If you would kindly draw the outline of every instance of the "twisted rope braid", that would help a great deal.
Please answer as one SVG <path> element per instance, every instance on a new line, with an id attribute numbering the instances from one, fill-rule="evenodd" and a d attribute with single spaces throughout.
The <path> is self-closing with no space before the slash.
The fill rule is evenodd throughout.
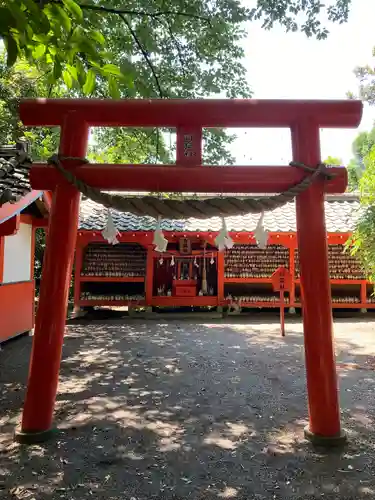
<path id="1" fill-rule="evenodd" d="M 122 212 L 128 212 L 140 216 L 150 216 L 155 218 L 176 219 L 196 218 L 201 219 L 217 216 L 233 216 L 270 211 L 280 207 L 294 200 L 296 196 L 306 191 L 318 177 L 330 178 L 334 175 L 327 172 L 326 165 L 321 162 L 316 169 L 297 162 L 291 162 L 289 166 L 300 168 L 309 174 L 299 183 L 289 188 L 284 192 L 267 198 L 257 199 L 251 198 L 219 197 L 204 199 L 186 199 L 182 200 L 172 199 L 160 199 L 152 196 L 138 197 L 129 197 L 103 192 L 98 189 L 88 185 L 62 166 L 61 161 L 69 160 L 80 161 L 84 164 L 89 162 L 85 158 L 67 157 L 55 154 L 49 159 L 48 163 L 54 165 L 67 181 L 85 196 L 93 201 L 106 207 Z"/>

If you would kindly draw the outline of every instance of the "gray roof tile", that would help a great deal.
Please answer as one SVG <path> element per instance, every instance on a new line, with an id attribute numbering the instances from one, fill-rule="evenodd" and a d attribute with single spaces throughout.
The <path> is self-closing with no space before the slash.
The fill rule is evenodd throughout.
<path id="1" fill-rule="evenodd" d="M 0 146 L 0 206 L 5 203 L 9 202 L 14 203 L 29 193 L 32 189 L 29 180 L 29 173 L 31 166 L 31 161 L 27 153 L 26 145 L 22 143 L 13 146 Z"/>
<path id="2" fill-rule="evenodd" d="M 340 196 L 328 196 L 325 202 L 326 224 L 327 232 L 349 232 L 353 230 L 358 219 L 360 206 L 358 197 L 351 195 L 342 195 Z M 271 232 L 296 232 L 295 203 L 289 203 L 282 207 L 266 213 L 264 220 L 265 228 Z M 219 231 L 221 227 L 221 220 L 218 216 L 203 220 L 191 218 L 186 220 L 162 220 L 162 230 L 179 232 L 212 231 Z M 85 198 L 81 203 L 79 230 L 101 230 L 105 227 L 107 218 L 107 210 L 101 206 Z M 141 217 L 126 213 L 120 213 L 116 211 L 111 211 L 117 230 L 126 232 L 137 231 L 150 231 L 156 229 L 156 220 L 148 216 Z M 244 216 L 226 217 L 228 231 L 253 231 L 259 219 L 259 214 L 249 214 Z"/>

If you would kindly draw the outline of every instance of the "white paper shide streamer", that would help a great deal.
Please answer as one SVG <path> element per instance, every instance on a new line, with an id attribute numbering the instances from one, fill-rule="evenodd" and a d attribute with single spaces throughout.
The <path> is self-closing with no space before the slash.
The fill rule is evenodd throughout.
<path id="1" fill-rule="evenodd" d="M 104 239 L 108 241 L 109 244 L 115 245 L 119 243 L 117 236 L 120 234 L 115 225 L 110 211 L 108 208 L 107 217 L 107 221 L 106 226 L 101 233 Z"/>
<path id="2" fill-rule="evenodd" d="M 269 234 L 267 230 L 265 230 L 263 222 L 264 220 L 264 212 L 262 212 L 261 215 L 254 232 L 254 236 L 256 240 L 257 244 L 260 249 L 265 249 L 267 246 L 268 240 L 268 236 Z"/>
<path id="3" fill-rule="evenodd" d="M 157 227 L 154 233 L 153 243 L 155 246 L 155 251 L 160 252 L 165 252 L 167 248 L 168 242 L 168 241 L 164 236 L 163 232 L 161 228 L 161 219 L 159 216 L 157 224 Z"/>
<path id="4" fill-rule="evenodd" d="M 223 251 L 225 249 L 230 249 L 233 247 L 234 243 L 232 239 L 229 235 L 224 217 L 222 217 L 222 227 L 218 235 L 215 240 L 216 245 L 217 245 L 219 251 Z"/>

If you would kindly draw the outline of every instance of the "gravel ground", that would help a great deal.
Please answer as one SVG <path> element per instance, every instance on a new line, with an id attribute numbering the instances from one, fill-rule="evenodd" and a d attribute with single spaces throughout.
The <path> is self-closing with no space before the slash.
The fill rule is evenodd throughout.
<path id="1" fill-rule="evenodd" d="M 0 354 L 0 428 L 0 497 L 8 499 L 58 500 L 98 499 L 102 500 L 187 499 L 331 499 L 350 499 L 375 498 L 374 382 L 375 322 L 348 319 L 335 321 L 335 329 L 341 392 L 342 419 L 350 439 L 347 449 L 328 453 L 313 449 L 303 439 L 303 428 L 306 423 L 306 395 L 303 357 L 302 328 L 300 322 L 288 322 L 286 339 L 280 337 L 278 324 L 270 320 L 237 318 L 209 323 L 202 321 L 101 321 L 69 325 L 65 342 L 55 421 L 60 430 L 55 440 L 41 446 L 26 447 L 13 443 L 12 436 L 20 417 L 26 382 L 31 338 L 25 337 L 4 345 Z"/>

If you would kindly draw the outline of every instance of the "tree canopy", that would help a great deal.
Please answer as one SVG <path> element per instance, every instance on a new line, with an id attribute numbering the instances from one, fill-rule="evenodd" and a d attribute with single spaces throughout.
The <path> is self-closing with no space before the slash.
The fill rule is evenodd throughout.
<path id="1" fill-rule="evenodd" d="M 308 36 L 326 38 L 328 31 L 323 19 L 341 23 L 347 20 L 351 0 L 331 0 L 324 4 L 316 0 L 258 0 L 254 8 L 238 0 L 133 0 L 125 5 L 119 0 L 0 0 L 0 36 L 5 46 L 5 60 L 0 69 L 0 140 L 6 142 L 17 138 L 25 133 L 17 117 L 17 105 L 20 98 L 27 96 L 61 97 L 66 96 L 123 97 L 201 98 L 217 94 L 231 98 L 252 97 L 243 64 L 246 21 L 260 20 L 266 30 L 279 23 L 288 31 L 302 30 Z M 103 154 L 107 155 L 107 160 L 124 158 L 141 161 L 168 160 L 165 136 L 154 131 L 115 130 L 96 130 L 92 150 L 93 158 L 103 158 Z M 224 162 L 230 164 L 234 160 L 226 148 L 234 138 L 223 130 L 204 131 L 205 145 L 205 161 L 212 164 Z M 34 157 L 45 159 L 56 146 L 58 132 L 45 129 L 40 136 L 31 130 L 26 133 L 33 142 Z"/>
<path id="2" fill-rule="evenodd" d="M 243 51 L 238 43 L 245 35 L 243 25 L 244 21 L 261 20 L 264 28 L 269 29 L 279 22 L 288 31 L 302 30 L 308 36 L 315 36 L 320 39 L 328 36 L 328 30 L 321 18 L 340 23 L 347 21 L 351 0 L 332 0 L 324 4 L 318 0 L 258 0 L 254 8 L 248 7 L 237 0 L 162 0 L 134 0 L 124 5 L 121 0 L 102 1 L 54 0 L 0 0 L 0 36 L 5 42 L 8 66 L 12 66 L 20 58 L 25 58 L 32 64 L 42 68 L 48 72 L 49 83 L 53 83 L 62 78 L 68 88 L 80 88 L 88 96 L 97 88 L 99 93 L 103 91 L 104 81 L 108 88 L 109 94 L 116 98 L 122 95 L 148 94 L 168 97 L 193 95 L 197 97 L 211 93 L 223 92 L 229 97 L 249 95 L 241 62 Z"/>
<path id="3" fill-rule="evenodd" d="M 375 175 L 375 125 L 370 132 L 361 132 L 357 137 L 353 144 L 353 151 L 354 157 L 348 167 L 354 188 L 359 189 L 361 200 L 361 214 L 352 238 L 350 242 L 353 252 L 358 254 L 372 281 L 375 283 Z M 375 71 L 369 65 L 364 67 L 357 67 L 355 71 L 359 84 L 359 97 L 371 106 L 375 104 Z M 373 56 L 375 56 L 375 47 L 373 51 Z M 351 93 L 348 97 L 355 97 Z"/>

